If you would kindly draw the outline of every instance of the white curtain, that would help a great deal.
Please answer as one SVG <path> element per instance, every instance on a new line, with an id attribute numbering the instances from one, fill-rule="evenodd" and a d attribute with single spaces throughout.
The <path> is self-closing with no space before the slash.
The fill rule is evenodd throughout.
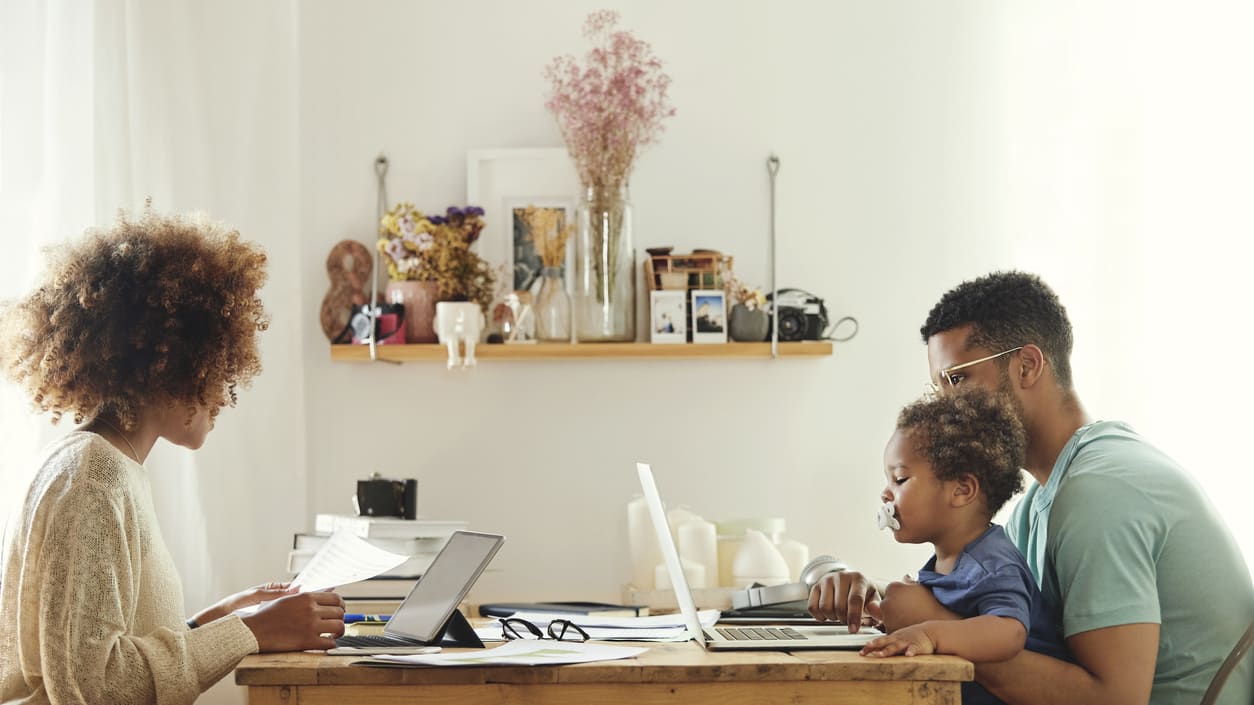
<path id="1" fill-rule="evenodd" d="M 1001 231 L 1014 240 L 1014 257 L 1025 268 L 1042 272 L 1067 302 L 1077 329 L 1074 362 L 1078 389 L 1094 417 L 1124 419 L 1178 460 L 1199 480 L 1234 534 L 1254 573 L 1254 520 L 1247 506 L 1251 487 L 1246 439 L 1250 420 L 1242 358 L 1254 345 L 1254 328 L 1249 324 L 1250 272 L 1254 218 L 1249 202 L 1254 191 L 1254 46 L 1247 35 L 1254 24 L 1254 5 L 1228 0 L 1202 0 L 1191 4 L 1109 0 L 1016 5 L 999 27 L 1002 132 L 994 138 L 1005 150 L 1005 191 L 992 199 L 1002 218 Z"/>
<path id="2" fill-rule="evenodd" d="M 93 134 L 92 114 L 93 14 L 73 11 L 69 3 L 48 4 L 2 0 L 0 13 L 0 243 L 6 255 L 0 258 L 0 298 L 10 299 L 29 288 L 39 271 L 40 249 L 96 222 L 95 165 L 91 159 Z M 27 400 L 16 388 L 6 384 L 0 391 L 0 512 L 6 512 L 20 500 L 33 469 L 31 454 L 69 428 L 56 429 L 27 412 Z"/>
<path id="3" fill-rule="evenodd" d="M 275 323 L 261 341 L 265 371 L 241 397 L 239 408 L 225 410 L 205 447 L 195 454 L 160 442 L 147 462 L 165 538 L 180 566 L 189 612 L 245 586 L 282 577 L 287 535 L 303 529 L 306 520 L 300 349 L 299 249 L 296 228 L 296 7 L 290 2 L 163 0 L 0 0 L 0 248 L 0 297 L 11 298 L 26 290 L 39 272 L 41 247 L 80 235 L 87 226 L 110 223 L 119 208 L 139 209 L 150 195 L 157 209 L 168 213 L 202 210 L 238 228 L 245 238 L 260 242 L 270 254 L 270 280 L 263 294 Z M 0 513 L 19 500 L 34 469 L 33 456 L 47 441 L 73 428 L 68 421 L 54 428 L 45 417 L 33 417 L 20 391 L 5 383 L 0 390 Z M 241 693 L 228 679 L 201 702 L 242 702 Z"/>

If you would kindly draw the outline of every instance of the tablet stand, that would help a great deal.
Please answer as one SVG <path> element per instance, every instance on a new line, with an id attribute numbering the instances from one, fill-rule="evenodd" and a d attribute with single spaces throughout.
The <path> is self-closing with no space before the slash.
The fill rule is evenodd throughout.
<path id="1" fill-rule="evenodd" d="M 430 642 L 433 645 L 470 648 L 486 648 L 484 644 L 460 610 L 455 609 L 440 630 Z"/>

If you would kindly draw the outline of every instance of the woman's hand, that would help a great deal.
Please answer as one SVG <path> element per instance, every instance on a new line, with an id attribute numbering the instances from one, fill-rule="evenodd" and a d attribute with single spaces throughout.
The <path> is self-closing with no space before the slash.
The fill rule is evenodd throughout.
<path id="1" fill-rule="evenodd" d="M 896 631 L 883 637 L 879 637 L 867 643 L 860 651 L 862 656 L 881 657 L 900 655 L 911 656 L 933 654 L 936 648 L 934 639 L 928 634 L 924 624 L 917 624 Z"/>
<path id="2" fill-rule="evenodd" d="M 276 599 L 288 595 L 295 594 L 299 588 L 293 588 L 289 582 L 272 582 L 252 587 L 229 596 L 192 617 L 198 625 L 203 625 L 230 614 L 236 610 Z"/>
<path id="3" fill-rule="evenodd" d="M 334 592 L 308 592 L 279 598 L 262 607 L 256 613 L 243 618 L 244 623 L 252 630 L 258 643 L 260 653 L 317 649 L 329 649 L 335 647 L 335 638 L 344 634 L 344 611 L 342 598 Z"/>

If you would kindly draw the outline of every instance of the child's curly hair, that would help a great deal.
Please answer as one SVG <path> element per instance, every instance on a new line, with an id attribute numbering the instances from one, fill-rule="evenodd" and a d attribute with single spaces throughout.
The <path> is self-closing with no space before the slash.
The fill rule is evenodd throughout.
<path id="1" fill-rule="evenodd" d="M 50 263 L 39 286 L 24 298 L 8 304 L 0 314 L 0 363 L 8 377 L 25 388 L 35 408 L 52 413 L 54 423 L 70 412 L 75 422 L 112 412 L 128 430 L 135 426 L 138 411 L 149 401 L 187 405 L 189 423 L 198 406 L 208 407 L 214 416 L 223 405 L 236 402 L 236 386 L 248 384 L 261 368 L 255 336 L 269 325 L 258 291 L 266 277 L 266 255 L 258 246 L 241 240 L 238 232 L 202 216 L 162 216 L 148 208 L 137 218 L 122 212 L 111 229 L 90 229 L 82 240 L 49 249 Z"/>
<path id="2" fill-rule="evenodd" d="M 916 450 L 930 463 L 937 479 L 953 480 L 970 473 L 979 481 L 988 514 L 992 516 L 1015 494 L 1024 488 L 1019 470 L 1025 462 L 1026 435 L 1022 423 L 1010 405 L 992 393 L 973 387 L 956 389 L 944 395 L 915 402 L 902 409 L 897 420 L 897 429 L 908 432 Z"/>

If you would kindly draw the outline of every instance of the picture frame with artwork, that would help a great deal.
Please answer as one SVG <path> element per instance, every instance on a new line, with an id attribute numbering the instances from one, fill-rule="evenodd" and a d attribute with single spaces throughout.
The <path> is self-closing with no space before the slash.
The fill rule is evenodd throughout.
<path id="1" fill-rule="evenodd" d="M 650 295 L 650 343 L 687 343 L 687 329 L 686 292 L 682 290 L 651 290 Z"/>
<path id="2" fill-rule="evenodd" d="M 540 253 L 535 246 L 522 215 L 527 207 L 533 206 L 539 209 L 557 211 L 556 225 L 559 229 L 574 223 L 576 215 L 572 200 L 547 198 L 508 198 L 504 202 L 502 211 L 508 222 L 508 233 L 511 251 L 510 275 L 513 279 L 512 290 L 536 292 L 543 269 Z M 567 238 L 565 259 L 561 268 L 563 282 L 569 281 L 572 273 L 575 240 L 574 236 Z"/>
<path id="3" fill-rule="evenodd" d="M 727 343 L 727 312 L 725 291 L 720 290 L 690 290 L 692 319 L 693 343 Z"/>
<path id="4" fill-rule="evenodd" d="M 575 223 L 579 183 L 575 169 L 566 148 L 475 149 L 467 152 L 467 203 L 483 207 L 485 226 L 477 246 L 481 255 L 496 268 L 503 269 L 512 281 L 511 290 L 531 290 L 534 294 L 540 280 L 539 257 L 520 218 L 521 209 L 529 205 L 562 210 L 565 223 Z M 572 236 L 567 243 L 567 252 L 563 278 L 569 292 L 573 276 L 574 240 Z"/>

